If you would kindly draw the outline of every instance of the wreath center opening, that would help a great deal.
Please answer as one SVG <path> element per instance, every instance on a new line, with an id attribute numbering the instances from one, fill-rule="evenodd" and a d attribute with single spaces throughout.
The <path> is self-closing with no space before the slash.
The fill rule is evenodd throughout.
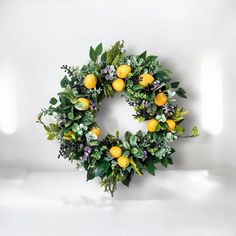
<path id="1" fill-rule="evenodd" d="M 102 102 L 100 110 L 96 117 L 96 122 L 97 120 L 98 125 L 103 132 L 101 133 L 101 137 L 104 138 L 108 133 L 115 134 L 116 131 L 119 130 L 121 140 L 123 140 L 124 135 L 127 130 L 134 133 L 138 131 L 139 130 L 146 131 L 145 122 L 138 122 L 138 121 L 134 119 L 133 114 L 135 114 L 133 107 L 128 104 L 124 97 L 117 93 L 114 97 L 104 98 Z"/>

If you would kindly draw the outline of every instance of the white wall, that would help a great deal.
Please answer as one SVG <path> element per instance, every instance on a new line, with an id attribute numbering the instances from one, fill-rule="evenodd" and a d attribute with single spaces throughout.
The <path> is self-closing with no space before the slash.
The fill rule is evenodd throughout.
<path id="1" fill-rule="evenodd" d="M 150 54 L 157 54 L 162 61 L 174 72 L 174 78 L 181 81 L 190 96 L 188 100 L 179 100 L 190 112 L 188 119 L 185 123 L 188 128 L 195 124 L 199 127 L 201 135 L 198 139 L 180 140 L 176 145 L 175 164 L 174 168 L 209 168 L 236 165 L 234 142 L 234 136 L 236 135 L 234 94 L 236 85 L 235 78 L 235 56 L 236 50 L 235 41 L 236 3 L 232 0 L 180 0 L 176 1 L 152 0 L 119 0 L 80 1 L 52 0 L 31 1 L 1 0 L 0 6 L 0 128 L 5 130 L 15 124 L 17 128 L 13 134 L 8 135 L 0 130 L 0 167 L 18 167 L 33 170 L 58 170 L 73 169 L 75 166 L 64 160 L 57 161 L 58 144 L 46 140 L 42 127 L 35 123 L 36 116 L 41 107 L 47 106 L 49 98 L 58 92 L 59 82 L 63 75 L 60 66 L 64 64 L 73 65 L 81 65 L 87 62 L 89 46 L 103 42 L 106 47 L 123 38 L 126 43 L 127 51 L 131 53 L 139 53 L 147 49 Z M 201 119 L 201 106 L 206 102 L 201 100 L 201 75 L 202 61 L 209 52 L 213 52 L 219 56 L 222 72 L 223 94 L 222 98 L 223 104 L 223 130 L 217 135 L 211 135 L 202 128 Z M 136 130 L 141 126 L 131 119 L 132 110 L 122 99 L 118 99 L 104 101 L 102 112 L 99 118 L 99 123 L 104 131 L 120 129 L 123 134 L 125 130 Z M 208 91 L 215 91 L 214 82 Z M 11 108 L 10 112 L 5 109 L 7 103 Z"/>

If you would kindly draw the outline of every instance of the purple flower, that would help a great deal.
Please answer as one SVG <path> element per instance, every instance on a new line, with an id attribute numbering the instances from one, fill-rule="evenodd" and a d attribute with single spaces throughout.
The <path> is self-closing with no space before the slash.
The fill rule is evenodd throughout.
<path id="1" fill-rule="evenodd" d="M 104 76 L 105 74 L 105 79 L 108 81 L 113 80 L 116 75 L 116 71 L 113 65 L 109 66 L 111 65 L 106 66 L 102 71 L 101 69 L 101 72 Z"/>
<path id="2" fill-rule="evenodd" d="M 97 105 L 92 101 L 90 101 L 90 107 L 92 110 L 96 110 L 97 109 Z"/>
<path id="3" fill-rule="evenodd" d="M 155 80 L 157 81 L 154 81 L 152 90 L 154 90 L 158 88 L 161 84 L 159 80 Z"/>
<path id="4" fill-rule="evenodd" d="M 102 70 L 101 71 L 102 74 L 106 74 L 108 71 L 107 72 L 107 67 Z"/>
<path id="5" fill-rule="evenodd" d="M 146 108 L 150 107 L 151 104 L 149 103 L 151 102 L 145 101 L 144 100 L 144 105 Z"/>
<path id="6" fill-rule="evenodd" d="M 82 157 L 81 155 L 81 159 L 80 157 L 81 161 L 86 161 L 89 157 L 92 149 L 90 148 L 92 147 L 86 146 L 83 148 L 84 153 Z"/>
<path id="7" fill-rule="evenodd" d="M 148 158 L 147 150 L 146 152 L 145 150 L 142 158 L 143 162 L 144 161 Z"/>
<path id="8" fill-rule="evenodd" d="M 85 153 L 90 153 L 91 152 L 91 148 L 89 146 L 85 146 L 84 149 L 83 149 Z"/>
<path id="9" fill-rule="evenodd" d="M 81 156 L 80 160 L 82 161 L 86 161 L 88 158 L 88 156 L 86 155 L 82 155 L 84 156 Z"/>
<path id="10" fill-rule="evenodd" d="M 175 107 L 172 105 L 170 104 L 166 104 L 168 105 L 163 106 L 163 113 L 167 116 L 172 116 L 175 111 Z"/>
<path id="11" fill-rule="evenodd" d="M 107 81 L 112 80 L 113 80 L 114 77 L 112 75 L 108 74 L 105 76 L 105 78 Z"/>

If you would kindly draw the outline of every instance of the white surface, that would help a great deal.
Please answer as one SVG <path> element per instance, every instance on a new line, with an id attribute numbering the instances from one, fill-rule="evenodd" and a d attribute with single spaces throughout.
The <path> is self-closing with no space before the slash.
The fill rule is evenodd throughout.
<path id="1" fill-rule="evenodd" d="M 113 199 L 101 189 L 99 185 L 94 181 L 86 183 L 84 172 L 59 172 L 49 173 L 37 172 L 29 173 L 17 170 L 1 170 L 0 179 L 0 235 L 7 236 L 63 236 L 84 235 L 89 236 L 112 235 L 116 236 L 135 235 L 151 235 L 210 236 L 235 236 L 236 232 L 235 222 L 236 218 L 236 209 L 235 200 L 236 196 L 235 179 L 235 170 L 228 169 L 189 171 L 160 171 L 156 177 L 147 176 L 143 178 L 136 177 L 130 188 L 120 187 Z"/>
<path id="2" fill-rule="evenodd" d="M 159 0 L 39 0 L 0 0 L 0 166 L 11 169 L 0 169 L 0 236 L 64 236 L 135 235 L 226 236 L 235 236 L 236 208 L 235 170 L 217 168 L 236 167 L 235 148 L 236 124 L 235 96 L 236 80 L 235 64 L 236 46 L 236 2 L 232 0 L 175 0 L 171 1 Z M 147 49 L 150 54 L 157 54 L 162 62 L 174 72 L 173 78 L 181 81 L 183 87 L 188 91 L 189 100 L 178 100 L 190 113 L 185 124 L 188 129 L 195 124 L 199 127 L 201 136 L 193 140 L 181 140 L 175 145 L 177 150 L 174 156 L 174 169 L 211 169 L 211 171 L 160 171 L 156 177 L 135 178 L 129 189 L 121 187 L 113 200 L 103 192 L 96 181 L 86 183 L 84 173 L 74 172 L 74 165 L 67 161 L 57 159 L 58 145 L 47 141 L 42 128 L 34 122 L 41 107 L 47 106 L 49 99 L 59 91 L 59 82 L 64 73 L 60 69 L 61 64 L 82 65 L 87 62 L 89 46 L 103 42 L 106 48 L 119 39 L 124 39 L 128 53 L 139 53 Z M 132 110 L 122 99 L 116 98 L 111 102 L 105 100 L 98 120 L 103 132 L 119 129 L 123 134 L 125 130 L 135 131 L 141 126 L 131 119 Z M 204 92 L 212 77 L 204 83 L 203 78 L 213 74 L 215 70 L 204 64 L 210 53 L 218 55 L 221 75 L 217 75 L 218 84 L 222 83 L 222 88 L 211 83 L 209 95 Z M 202 127 L 201 120 L 214 131 L 222 131 L 217 135 L 210 135 L 208 127 Z M 69 171 L 67 172 L 28 172 L 20 169 L 32 171 Z M 221 103 L 223 111 L 213 112 Z M 218 90 L 223 96 L 217 96 Z M 204 68 L 204 76 L 201 69 Z M 217 118 L 213 115 L 218 113 Z"/>
<path id="3" fill-rule="evenodd" d="M 179 103 L 183 104 L 190 112 L 185 123 L 187 129 L 196 124 L 199 128 L 201 136 L 194 140 L 182 140 L 176 144 L 175 164 L 173 168 L 182 169 L 212 168 L 236 166 L 234 139 L 236 135 L 236 113 L 234 101 L 236 82 L 235 77 L 236 33 L 235 29 L 236 15 L 236 3 L 232 0 L 175 0 L 171 1 L 159 0 L 100 0 L 96 1 L 90 0 L 26 0 L 22 1 L 12 0 L 0 0 L 0 91 L 6 91 L 0 95 L 0 166 L 20 168 L 41 171 L 73 170 L 74 166 L 63 160 L 57 161 L 58 145 L 47 141 L 42 127 L 35 123 L 36 116 L 41 107 L 46 107 L 50 98 L 59 91 L 59 82 L 64 72 L 59 69 L 62 64 L 75 65 L 82 65 L 87 62 L 89 46 L 104 42 L 104 46 L 108 47 L 117 40 L 124 39 L 128 53 L 139 53 L 147 49 L 150 54 L 157 54 L 161 60 L 174 72 L 174 79 L 181 80 L 183 86 L 188 92 L 189 100 L 179 99 Z M 203 128 L 201 122 L 201 116 L 202 104 L 206 108 L 206 102 L 201 95 L 201 73 L 202 63 L 209 52 L 217 54 L 221 60 L 222 82 L 222 97 L 209 97 L 213 107 L 217 109 L 219 100 L 222 100 L 223 107 L 222 122 L 222 131 L 217 135 L 208 134 Z M 122 134 L 126 130 L 138 130 L 140 126 L 129 117 L 133 110 L 119 99 L 115 99 L 111 102 L 105 101 L 99 121 L 104 133 L 108 130 L 120 129 Z M 218 115 L 215 121 L 210 108 L 206 111 L 212 114 L 203 114 L 207 124 L 220 125 Z M 215 95 L 214 82 L 209 89 Z M 13 131 L 16 127 L 15 132 L 10 135 L 5 134 Z"/>

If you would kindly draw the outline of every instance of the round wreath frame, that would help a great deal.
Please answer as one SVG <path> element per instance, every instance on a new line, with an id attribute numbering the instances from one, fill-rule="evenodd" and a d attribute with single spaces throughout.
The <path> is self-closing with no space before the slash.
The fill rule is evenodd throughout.
<path id="1" fill-rule="evenodd" d="M 172 164 L 172 154 L 175 150 L 171 147 L 171 143 L 180 137 L 196 137 L 198 133 L 196 126 L 192 130 L 191 135 L 183 136 L 185 129 L 179 124 L 184 120 L 184 116 L 187 112 L 181 107 L 177 106 L 175 96 L 186 98 L 186 93 L 184 89 L 179 86 L 179 82 L 173 82 L 171 76 L 172 72 L 163 66 L 159 61 L 156 56 L 150 55 L 148 57 L 146 51 L 138 55 L 127 55 L 124 49 L 124 41 L 118 41 L 109 49 L 103 52 L 103 47 L 101 42 L 96 48 L 90 47 L 89 51 L 90 61 L 80 69 L 77 67 L 70 67 L 64 64 L 62 67 L 66 74 L 60 83 L 62 91 L 58 93 L 58 98 L 52 97 L 50 101 L 50 106 L 46 109 L 42 109 L 38 116 L 37 121 L 43 125 L 46 131 L 49 140 L 57 139 L 60 144 L 59 157 L 63 157 L 72 161 L 76 161 L 78 167 L 83 167 L 87 172 L 87 180 L 91 180 L 95 177 L 100 177 L 104 190 L 110 192 L 112 196 L 117 188 L 117 183 L 121 182 L 128 187 L 134 174 L 143 175 L 144 170 L 154 176 L 158 163 L 165 167 Z M 113 87 L 113 83 L 117 78 L 117 68 L 121 65 L 129 65 L 132 71 L 122 79 L 125 83 L 124 90 L 120 92 L 125 98 L 129 105 L 133 106 L 135 111 L 134 118 L 140 122 L 156 119 L 157 123 L 154 130 L 144 133 L 140 130 L 134 134 L 128 131 L 126 132 L 122 141 L 119 135 L 119 130 L 114 134 L 107 134 L 105 138 L 101 139 L 99 137 L 100 130 L 95 119 L 101 105 L 102 100 L 107 97 L 113 97 L 116 92 Z M 121 157 L 125 157 L 125 164 L 121 166 L 116 158 L 109 151 L 113 146 L 118 147 L 122 150 Z M 90 74 L 95 76 L 97 80 L 94 88 L 86 88 L 84 82 L 85 77 Z M 159 106 L 155 103 L 155 99 L 158 93 L 165 94 L 167 101 L 164 105 Z M 151 74 L 154 80 L 144 86 L 140 84 L 142 80 L 141 74 Z M 85 104 L 79 101 L 80 97 L 88 99 L 89 103 L 89 108 L 85 110 Z M 47 124 L 42 120 L 44 116 L 49 116 L 53 117 L 53 122 Z M 173 120 L 177 126 L 170 130 L 167 121 L 168 119 Z M 96 129 L 95 133 L 92 129 Z"/>

